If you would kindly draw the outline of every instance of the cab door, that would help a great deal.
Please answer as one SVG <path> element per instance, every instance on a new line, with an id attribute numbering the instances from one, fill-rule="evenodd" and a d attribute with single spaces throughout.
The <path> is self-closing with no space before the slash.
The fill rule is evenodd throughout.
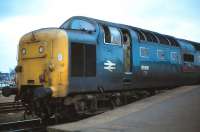
<path id="1" fill-rule="evenodd" d="M 122 29 L 121 31 L 122 35 L 122 39 L 123 51 L 123 56 L 124 72 L 123 83 L 127 84 L 131 83 L 132 71 L 132 60 L 131 62 L 132 58 L 131 60 L 132 56 L 131 58 L 132 55 L 131 50 L 132 52 L 131 48 L 132 50 L 131 43 L 131 37 L 129 31 L 127 30 Z"/>
<path id="2" fill-rule="evenodd" d="M 100 67 L 101 65 L 101 71 L 100 76 L 102 81 L 101 84 L 102 84 L 105 91 L 108 90 L 118 90 L 122 88 L 123 69 L 123 51 L 122 38 L 121 34 L 120 29 L 113 26 L 109 26 L 103 25 L 102 28 L 103 32 L 103 36 L 100 38 L 104 41 L 103 42 L 100 49 L 100 58 L 101 62 Z"/>

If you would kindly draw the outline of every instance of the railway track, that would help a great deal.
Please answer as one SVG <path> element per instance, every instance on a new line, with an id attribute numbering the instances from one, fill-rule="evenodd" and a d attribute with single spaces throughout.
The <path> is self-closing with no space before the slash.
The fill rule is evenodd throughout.
<path id="1" fill-rule="evenodd" d="M 47 126 L 59 124 L 63 123 L 67 123 L 77 121 L 91 116 L 93 115 L 87 116 L 89 115 L 79 115 L 81 116 L 72 117 L 68 119 L 62 119 L 58 121 L 56 118 L 51 118 L 47 121 L 46 122 L 42 122 L 42 120 L 38 118 L 36 119 L 25 120 L 13 122 L 0 123 L 0 131 L 7 132 L 46 132 L 47 130 L 46 131 Z"/>
<path id="2" fill-rule="evenodd" d="M 20 111 L 25 110 L 25 109 L 21 102 L 6 102 L 4 103 L 0 103 L 0 113 L 3 113 L 16 112 Z"/>
<path id="3" fill-rule="evenodd" d="M 13 132 L 25 132 L 30 131 L 45 132 L 46 130 L 46 128 L 44 124 L 42 124 L 40 119 L 30 119 L 32 120 L 27 120 L 12 122 L 0 123 L 0 131 L 8 132 L 12 131 Z"/>

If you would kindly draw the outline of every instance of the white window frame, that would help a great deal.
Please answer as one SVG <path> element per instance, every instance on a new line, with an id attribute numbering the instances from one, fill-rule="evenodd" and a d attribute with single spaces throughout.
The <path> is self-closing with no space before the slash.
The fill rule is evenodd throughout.
<path id="1" fill-rule="evenodd" d="M 165 51 L 160 49 L 157 49 L 157 58 L 160 60 L 165 61 L 166 59 Z M 164 54 L 164 58 L 160 58 L 159 53 L 159 52 L 163 52 Z"/>
<path id="2" fill-rule="evenodd" d="M 111 36 L 112 38 L 112 35 L 110 31 L 110 28 L 114 28 L 118 30 L 120 34 L 120 38 L 121 40 L 120 44 L 116 43 L 111 43 L 113 42 L 110 43 L 106 42 L 105 39 L 105 31 L 103 27 L 102 26 L 104 33 L 104 44 L 109 45 L 122 46 L 123 45 L 122 42 L 122 34 L 120 30 L 118 28 L 110 26 L 107 26 L 109 30 Z"/>
<path id="3" fill-rule="evenodd" d="M 198 53 L 197 58 L 197 64 L 200 64 L 200 55 Z"/>
<path id="4" fill-rule="evenodd" d="M 140 57 L 145 58 L 149 58 L 149 48 L 145 47 L 140 47 Z M 148 51 L 148 55 L 146 56 L 142 55 L 142 49 L 144 49 Z"/>
<path id="5" fill-rule="evenodd" d="M 177 52 L 170 52 L 170 60 L 174 62 L 179 63 L 179 57 Z M 173 58 L 173 54 L 176 54 L 177 60 Z"/>

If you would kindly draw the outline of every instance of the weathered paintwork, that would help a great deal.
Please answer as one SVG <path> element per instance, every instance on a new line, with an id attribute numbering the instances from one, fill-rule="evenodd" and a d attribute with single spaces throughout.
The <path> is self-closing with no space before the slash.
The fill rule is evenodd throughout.
<path id="1" fill-rule="evenodd" d="M 64 97 L 68 94 L 100 92 L 118 91 L 134 89 L 148 89 L 155 88 L 172 87 L 181 85 L 197 83 L 199 80 L 200 74 L 199 70 L 200 62 L 197 57 L 195 57 L 195 63 L 189 63 L 190 67 L 188 72 L 183 71 L 184 65 L 182 54 L 186 52 L 192 53 L 194 56 L 199 56 L 200 52 L 195 50 L 191 43 L 176 39 L 180 42 L 178 47 L 151 42 L 139 41 L 137 33 L 134 27 L 102 21 L 90 18 L 77 16 L 79 17 L 72 17 L 59 28 L 55 29 L 42 29 L 29 33 L 22 37 L 19 46 L 19 50 L 18 65 L 22 66 L 22 72 L 17 74 L 18 89 L 23 85 L 27 86 L 31 85 L 47 87 L 52 89 L 53 93 L 53 97 Z M 71 45 L 77 43 L 92 45 L 96 45 L 96 76 L 92 77 L 72 77 L 70 74 L 71 68 Z M 130 59 L 131 65 L 131 70 L 129 73 L 125 72 L 125 62 L 124 57 L 125 53 L 124 49 L 124 45 L 106 44 L 104 38 L 104 32 L 101 25 L 105 25 L 115 27 L 126 30 L 129 32 L 131 39 L 131 55 Z M 87 21 L 95 26 L 95 32 L 91 32 L 82 30 L 75 30 L 65 29 L 63 25 L 70 22 L 75 19 Z M 149 53 L 147 57 L 141 56 L 141 48 L 147 48 Z M 30 53 L 23 57 L 21 53 L 22 48 L 26 48 Z M 45 74 L 45 83 L 40 83 L 39 78 L 41 74 Z M 37 52 L 40 45 L 45 48 L 45 52 L 41 54 Z M 163 51 L 164 60 L 158 57 L 158 50 Z M 174 52 L 178 55 L 176 60 L 171 59 L 172 53 Z M 34 84 L 27 83 L 27 80 L 35 80 Z M 191 66 L 197 68 L 192 70 Z M 61 52 L 62 57 L 58 56 Z M 61 61 L 58 61 L 60 57 Z"/>
<path id="2" fill-rule="evenodd" d="M 66 95 L 68 84 L 68 48 L 68 40 L 66 32 L 64 30 L 58 29 L 48 28 L 50 29 L 42 29 L 31 32 L 27 34 L 22 37 L 19 43 L 18 53 L 18 64 L 21 68 L 21 72 L 17 72 L 17 85 L 19 89 L 19 91 L 22 86 L 41 86 L 51 88 L 53 92 L 53 96 L 56 97 L 62 97 Z M 38 49 L 42 47 L 44 51 L 40 52 Z M 23 54 L 23 49 L 27 52 Z"/>
<path id="3" fill-rule="evenodd" d="M 183 49 L 181 45 L 177 47 L 155 43 L 151 42 L 139 41 L 136 33 L 133 29 L 135 28 L 129 26 L 107 22 L 89 18 L 83 17 L 73 17 L 68 21 L 72 21 L 74 19 L 79 19 L 88 21 L 96 25 L 96 32 L 91 34 L 85 33 L 89 36 L 82 38 L 83 34 L 81 31 L 77 31 L 65 30 L 69 36 L 69 40 L 86 44 L 96 44 L 97 56 L 97 61 L 96 59 L 97 67 L 97 73 L 96 77 L 79 77 L 81 78 L 74 77 L 70 77 L 69 86 L 69 93 L 90 92 L 97 92 L 100 90 L 97 88 L 101 88 L 105 91 L 109 91 L 122 90 L 143 88 L 147 89 L 156 88 L 171 87 L 193 83 L 196 83 L 200 74 L 195 72 L 183 73 L 182 69 L 183 61 L 182 55 Z M 130 74 L 125 74 L 124 67 L 124 57 L 123 45 L 106 44 L 104 41 L 104 34 L 101 25 L 106 25 L 126 29 L 130 32 L 131 36 L 131 62 L 132 70 Z M 111 72 L 104 69 L 104 62 L 110 61 L 116 64 L 116 69 Z M 140 48 L 144 47 L 149 49 L 149 57 L 140 57 Z M 163 60 L 159 59 L 157 54 L 157 50 L 163 50 L 166 58 Z M 178 59 L 175 61 L 171 59 L 171 52 L 177 53 Z M 148 66 L 148 70 L 141 70 L 142 66 Z M 193 47 L 190 43 L 189 46 Z M 126 82 L 128 79 L 128 83 Z"/>

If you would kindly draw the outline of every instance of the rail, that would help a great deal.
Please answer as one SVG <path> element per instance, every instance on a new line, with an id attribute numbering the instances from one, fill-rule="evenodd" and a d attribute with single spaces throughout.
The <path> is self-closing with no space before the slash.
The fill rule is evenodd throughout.
<path id="1" fill-rule="evenodd" d="M 14 112 L 18 112 L 24 110 L 25 110 L 25 108 L 22 104 L 21 102 L 3 102 L 5 103 L 0 103 L 0 113 L 5 113 Z"/>
<path id="2" fill-rule="evenodd" d="M 45 131 L 46 129 L 45 125 L 42 124 L 40 119 L 32 119 L 30 120 L 26 120 L 13 122 L 1 123 L 0 124 L 0 131 L 10 131 L 14 132 L 12 131 L 16 132 L 21 131 L 19 132 L 24 131 L 34 131 L 32 130 L 36 131 L 34 130 L 41 131 Z"/>

